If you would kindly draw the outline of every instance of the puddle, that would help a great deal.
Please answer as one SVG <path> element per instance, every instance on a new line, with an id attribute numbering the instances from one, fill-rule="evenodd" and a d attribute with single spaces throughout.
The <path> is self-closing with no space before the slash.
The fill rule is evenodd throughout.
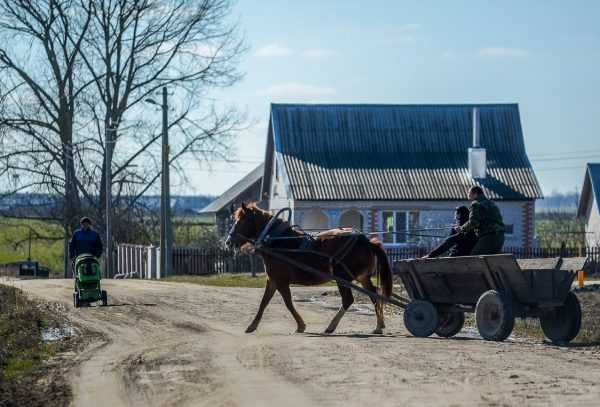
<path id="1" fill-rule="evenodd" d="M 61 340 L 66 338 L 70 338 L 76 335 L 74 328 L 71 326 L 66 326 L 58 328 L 48 328 L 42 331 L 42 340 L 45 342 L 51 342 Z"/>

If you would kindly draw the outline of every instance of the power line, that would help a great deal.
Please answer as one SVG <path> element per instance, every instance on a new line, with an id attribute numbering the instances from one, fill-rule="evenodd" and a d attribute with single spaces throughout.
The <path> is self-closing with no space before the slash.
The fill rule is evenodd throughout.
<path id="1" fill-rule="evenodd" d="M 589 149 L 585 150 L 577 150 L 565 152 L 546 153 L 534 154 L 530 154 L 529 157 L 542 157 L 557 156 L 561 157 L 567 155 L 579 154 L 584 153 L 588 154 L 593 153 L 600 153 L 600 150 L 596 149 Z"/>
<path id="2" fill-rule="evenodd" d="M 551 158 L 531 159 L 531 161 L 536 162 L 558 161 L 568 161 L 573 160 L 586 159 L 595 158 L 600 159 L 600 154 L 594 154 L 592 155 L 586 155 L 569 157 L 553 158 Z"/>

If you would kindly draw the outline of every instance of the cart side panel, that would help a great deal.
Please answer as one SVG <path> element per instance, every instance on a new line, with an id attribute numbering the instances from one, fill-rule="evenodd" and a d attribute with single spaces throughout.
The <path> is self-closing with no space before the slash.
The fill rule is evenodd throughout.
<path id="1" fill-rule="evenodd" d="M 463 257 L 412 260 L 412 264 L 416 271 L 429 300 L 437 304 L 457 304 L 474 305 L 482 293 L 494 287 L 486 276 L 486 266 L 481 257 L 467 256 Z"/>
<path id="2" fill-rule="evenodd" d="M 493 255 L 483 256 L 489 267 L 490 271 L 500 283 L 500 290 L 509 294 L 519 302 L 524 303 L 532 302 L 532 298 L 534 297 L 532 280 L 530 273 L 525 273 L 522 271 L 513 255 L 502 254 L 504 255 Z"/>

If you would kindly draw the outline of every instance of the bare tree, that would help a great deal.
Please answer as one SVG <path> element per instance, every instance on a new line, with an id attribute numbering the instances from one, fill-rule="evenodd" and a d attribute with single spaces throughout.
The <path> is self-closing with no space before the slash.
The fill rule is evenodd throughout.
<path id="1" fill-rule="evenodd" d="M 12 185 L 11 192 L 41 187 L 64 197 L 63 203 L 66 226 L 71 223 L 73 214 L 80 212 L 80 202 L 75 182 L 77 173 L 72 158 L 75 147 L 73 129 L 76 111 L 76 100 L 87 85 L 78 81 L 75 71 L 82 44 L 92 18 L 91 8 L 83 2 L 50 0 L 45 1 L 7 0 L 0 3 L 0 101 L 2 108 L 0 119 L 2 148 L 0 174 L 9 175 L 11 180 L 23 180 Z"/>
<path id="2" fill-rule="evenodd" d="M 236 66 L 245 48 L 235 22 L 231 20 L 231 0 L 3 0 L 0 6 L 0 173 L 4 181 L 0 185 L 5 194 L 25 190 L 47 191 L 63 197 L 65 228 L 70 229 L 83 211 L 92 211 L 98 220 L 102 219 L 104 198 L 106 193 L 104 178 L 106 161 L 111 165 L 116 216 L 126 220 L 140 211 L 134 210 L 142 195 L 152 190 L 160 176 L 160 118 L 144 100 L 155 97 L 157 89 L 169 86 L 170 112 L 171 163 L 176 170 L 182 170 L 178 158 L 189 154 L 200 160 L 228 154 L 230 138 L 242 127 L 243 118 L 234 108 L 217 106 L 208 96 L 211 90 L 235 84 L 242 77 Z M 106 160 L 107 143 L 114 143 L 114 154 Z"/>

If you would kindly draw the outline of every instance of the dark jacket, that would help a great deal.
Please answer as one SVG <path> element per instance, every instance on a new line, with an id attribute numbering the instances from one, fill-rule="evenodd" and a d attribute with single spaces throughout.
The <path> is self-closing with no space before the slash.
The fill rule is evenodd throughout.
<path id="1" fill-rule="evenodd" d="M 91 254 L 96 257 L 101 257 L 103 250 L 102 242 L 99 235 L 95 230 L 91 229 L 86 230 L 78 229 L 74 233 L 69 245 L 69 250 L 70 258 L 73 259 L 82 254 Z"/>
<path id="2" fill-rule="evenodd" d="M 428 257 L 432 258 L 434 257 L 438 257 L 448 251 L 448 257 L 469 256 L 478 239 L 474 232 L 470 231 L 465 233 L 460 233 L 456 228 L 452 228 L 449 236 L 437 247 L 433 251 L 429 253 Z"/>
<path id="3" fill-rule="evenodd" d="M 495 203 L 488 199 L 483 197 L 481 197 L 471 203 L 469 220 L 465 224 L 460 227 L 460 231 L 464 233 L 474 231 L 478 237 L 480 237 L 492 234 L 504 234 L 504 226 L 502 217 L 499 209 Z"/>

